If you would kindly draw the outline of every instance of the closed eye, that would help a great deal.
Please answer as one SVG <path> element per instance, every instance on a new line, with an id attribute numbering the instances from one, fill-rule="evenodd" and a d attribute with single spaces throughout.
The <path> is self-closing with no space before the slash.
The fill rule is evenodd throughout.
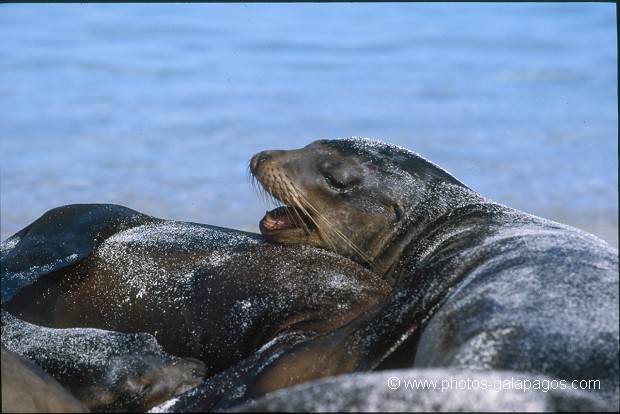
<path id="1" fill-rule="evenodd" d="M 324 174 L 325 180 L 327 184 L 331 187 L 336 190 L 343 190 L 347 188 L 346 184 L 339 181 L 329 174 Z"/>

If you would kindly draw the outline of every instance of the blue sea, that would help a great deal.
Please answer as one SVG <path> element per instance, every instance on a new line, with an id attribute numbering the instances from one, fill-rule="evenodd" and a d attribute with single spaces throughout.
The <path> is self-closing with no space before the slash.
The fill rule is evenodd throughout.
<path id="1" fill-rule="evenodd" d="M 117 203 L 160 217 L 254 231 L 267 206 L 249 183 L 247 169 L 249 158 L 259 150 L 300 148 L 316 139 L 354 136 L 371 137 L 407 147 L 443 167 L 472 188 L 495 201 L 590 231 L 618 246 L 618 125 L 616 11 L 614 3 L 421 3 L 179 4 L 1 4 L 0 11 L 0 182 L 1 235 L 2 241 L 53 207 L 71 203 Z"/>

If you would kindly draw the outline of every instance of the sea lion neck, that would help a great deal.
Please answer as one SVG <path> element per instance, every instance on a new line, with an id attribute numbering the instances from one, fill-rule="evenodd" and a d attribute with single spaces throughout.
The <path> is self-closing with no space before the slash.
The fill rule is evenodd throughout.
<path id="1" fill-rule="evenodd" d="M 451 236 L 452 232 L 441 231 L 446 227 L 455 225 L 450 219 L 458 211 L 467 206 L 490 203 L 491 201 L 466 187 L 443 182 L 437 182 L 430 185 L 407 210 L 403 219 L 395 227 L 390 239 L 385 243 L 385 247 L 377 255 L 374 261 L 375 271 L 393 286 L 403 277 L 413 272 L 418 265 L 426 260 L 433 250 L 433 247 L 445 242 Z"/>

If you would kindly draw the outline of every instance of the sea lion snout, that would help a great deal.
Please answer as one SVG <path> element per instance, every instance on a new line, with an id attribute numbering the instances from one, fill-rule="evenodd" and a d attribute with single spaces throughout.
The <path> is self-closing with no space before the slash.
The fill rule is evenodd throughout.
<path id="1" fill-rule="evenodd" d="M 267 151 L 262 151 L 258 153 L 253 156 L 250 162 L 250 170 L 252 174 L 256 174 L 257 171 L 260 165 L 265 161 L 269 159 L 273 158 L 274 152 L 276 152 L 277 151 L 269 150 L 265 150 Z"/>

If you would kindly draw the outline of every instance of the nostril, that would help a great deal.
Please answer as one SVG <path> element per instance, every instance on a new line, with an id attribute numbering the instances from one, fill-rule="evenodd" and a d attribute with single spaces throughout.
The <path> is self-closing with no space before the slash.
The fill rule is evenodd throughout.
<path id="1" fill-rule="evenodd" d="M 251 172 L 254 173 L 256 172 L 262 162 L 273 157 L 270 151 L 264 151 L 254 155 L 251 160 Z"/>

